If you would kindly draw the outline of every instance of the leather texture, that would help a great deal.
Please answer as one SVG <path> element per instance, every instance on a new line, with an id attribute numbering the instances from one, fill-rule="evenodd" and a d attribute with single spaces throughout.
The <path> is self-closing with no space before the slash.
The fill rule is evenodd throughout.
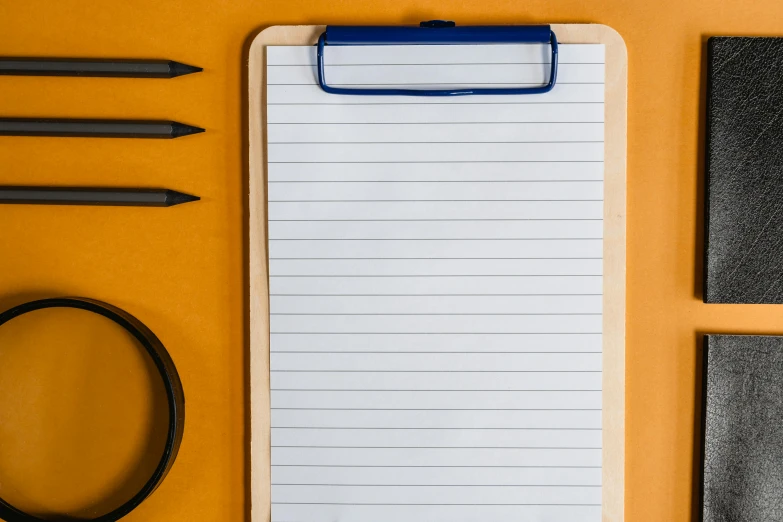
<path id="1" fill-rule="evenodd" d="M 708 44 L 706 185 L 705 266 L 704 301 L 708 303 L 783 303 L 783 38 L 712 37 Z"/>
<path id="2" fill-rule="evenodd" d="M 705 340 L 705 360 L 704 427 L 703 522 L 754 522 L 783 520 L 783 336 L 706 335 Z"/>

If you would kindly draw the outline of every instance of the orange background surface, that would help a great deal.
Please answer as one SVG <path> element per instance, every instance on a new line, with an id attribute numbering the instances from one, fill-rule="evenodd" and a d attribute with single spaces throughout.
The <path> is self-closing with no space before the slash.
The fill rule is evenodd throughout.
<path id="1" fill-rule="evenodd" d="M 105 300 L 126 309 L 146 323 L 167 345 L 181 373 L 187 399 L 187 428 L 178 461 L 161 487 L 127 521 L 233 521 L 247 518 L 247 386 L 246 175 L 244 165 L 245 53 L 257 30 L 269 25 L 306 23 L 397 24 L 436 18 L 453 19 L 459 23 L 596 22 L 612 26 L 625 38 L 629 57 L 626 521 L 632 522 L 689 521 L 693 513 L 694 428 L 697 424 L 701 332 L 783 333 L 780 307 L 705 305 L 700 301 L 701 261 L 703 64 L 704 40 L 709 35 L 781 35 L 783 3 L 775 1 L 599 0 L 489 0 L 481 1 L 405 0 L 378 2 L 351 0 L 274 1 L 138 0 L 127 2 L 0 0 L 0 55 L 169 58 L 204 67 L 204 73 L 172 80 L 87 79 L 0 77 L 0 116 L 168 118 L 207 128 L 206 134 L 173 140 L 110 140 L 0 137 L 0 184 L 41 184 L 167 187 L 201 195 L 203 202 L 164 209 L 0 206 L 0 310 L 34 297 L 75 294 Z M 71 391 L 66 386 L 59 400 L 45 403 L 11 392 L 0 403 L 0 496 L 26 490 L 40 509 L 76 509 L 63 499 L 80 490 L 73 478 L 89 479 L 92 466 L 106 465 L 91 452 L 114 456 L 110 440 L 91 446 L 76 442 L 78 453 L 92 458 L 70 460 L 84 468 L 70 472 L 49 459 L 35 459 L 23 467 L 17 458 L 33 456 L 32 444 L 63 444 L 36 432 L 32 414 L 51 417 Z M 42 487 L 32 479 L 54 471 L 69 479 Z M 126 409 L 103 410 L 117 428 Z M 33 409 L 23 416 L 11 401 L 22 401 Z M 20 367 L 39 369 L 48 365 L 33 358 Z M 125 401 L 152 400 L 142 392 Z M 19 476 L 3 476 L 10 469 L 25 469 Z M 114 429 L 118 442 L 133 444 Z M 0 349 L 0 367 L 10 362 Z M 143 404 L 132 409 L 135 415 L 146 412 Z M 144 437 L 143 430 L 135 430 L 130 437 Z M 9 456 L 9 446 L 21 450 Z"/>

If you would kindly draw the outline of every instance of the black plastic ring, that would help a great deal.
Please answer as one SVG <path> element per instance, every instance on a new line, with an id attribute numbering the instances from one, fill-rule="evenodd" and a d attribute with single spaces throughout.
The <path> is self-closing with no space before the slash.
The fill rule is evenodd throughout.
<path id="1" fill-rule="evenodd" d="M 142 344 L 152 359 L 163 380 L 166 392 L 169 410 L 168 433 L 163 456 L 153 474 L 140 491 L 124 504 L 109 513 L 90 520 L 97 522 L 114 522 L 125 516 L 138 506 L 155 491 L 165 478 L 175 461 L 183 437 L 185 417 L 185 400 L 181 381 L 173 361 L 164 346 L 151 330 L 132 315 L 112 305 L 88 298 L 68 297 L 32 301 L 12 308 L 0 314 L 0 326 L 13 319 L 29 312 L 49 308 L 75 308 L 95 313 L 111 320 L 121 326 Z M 0 518 L 8 522 L 45 522 L 46 520 L 25 513 L 15 508 L 0 498 Z"/>

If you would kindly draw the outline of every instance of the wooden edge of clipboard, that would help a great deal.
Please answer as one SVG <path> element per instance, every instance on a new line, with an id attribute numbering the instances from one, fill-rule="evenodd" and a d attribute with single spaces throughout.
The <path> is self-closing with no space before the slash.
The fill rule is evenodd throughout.
<path id="1" fill-rule="evenodd" d="M 625 407 L 625 307 L 626 285 L 626 170 L 627 148 L 627 50 L 622 38 L 613 28 L 598 24 L 553 24 L 552 28 L 561 43 L 602 43 L 606 45 L 604 230 L 603 367 L 602 518 L 604 522 L 620 522 L 624 520 Z M 267 256 L 266 149 L 264 122 L 266 94 L 264 75 L 266 65 L 265 46 L 270 45 L 314 45 L 326 26 L 274 26 L 261 31 L 252 42 L 248 56 L 249 207 L 250 398 L 250 484 L 251 522 L 269 522 L 271 515 L 271 491 L 269 321 L 268 268 Z"/>

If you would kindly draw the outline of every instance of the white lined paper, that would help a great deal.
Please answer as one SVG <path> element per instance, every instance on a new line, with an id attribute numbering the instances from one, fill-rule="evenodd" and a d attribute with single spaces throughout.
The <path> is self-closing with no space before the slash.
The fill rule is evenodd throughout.
<path id="1" fill-rule="evenodd" d="M 289 143 L 419 143 L 428 140 L 432 143 L 481 143 L 572 142 L 585 141 L 585 132 L 592 132 L 595 140 L 602 140 L 603 123 L 575 123 L 549 122 L 532 125 L 515 124 L 499 125 L 492 123 L 476 123 L 469 125 L 454 125 L 446 123 L 428 124 L 427 128 L 417 124 L 405 123 L 370 126 L 345 126 L 336 134 L 332 128 L 320 125 L 304 126 L 297 124 L 285 123 L 277 124 L 274 128 L 275 144 Z M 428 176 L 432 172 L 428 170 L 424 173 Z M 400 104 L 389 104 L 392 108 Z"/>
<path id="2" fill-rule="evenodd" d="M 599 521 L 601 516 L 601 447 L 604 47 L 561 44 L 558 84 L 550 94 L 533 96 L 398 97 L 339 96 L 322 93 L 315 79 L 315 53 L 312 47 L 268 47 L 267 52 L 267 105 L 272 437 L 272 522 L 338 522 Z M 421 46 L 331 47 L 326 54 L 328 83 L 345 86 L 479 86 L 544 83 L 548 75 L 549 48 L 542 45 L 504 46 Z"/>
<path id="3" fill-rule="evenodd" d="M 278 276 L 297 275 L 392 276 L 404 275 L 409 276 L 432 275 L 436 276 L 453 275 L 532 275 L 548 276 L 559 275 L 602 275 L 602 264 L 600 259 L 486 259 L 478 262 L 474 259 L 443 259 L 436 263 L 432 260 L 412 259 L 339 259 L 323 260 L 302 259 L 298 260 L 271 260 L 270 266 Z M 508 227 L 509 223 L 487 222 L 492 226 L 491 233 L 495 233 L 499 227 Z M 452 222 L 447 225 L 462 226 L 470 226 L 474 223 Z M 419 228 L 426 228 L 428 223 L 415 223 Z M 391 225 L 405 226 L 409 223 L 397 222 Z M 274 224 L 270 222 L 269 229 L 271 235 Z M 406 308 L 412 304 L 408 303 Z"/>
<path id="4" fill-rule="evenodd" d="M 415 111 L 400 111 L 400 107 L 395 105 L 355 105 L 349 114 L 343 114 L 344 106 L 328 104 L 320 106 L 270 106 L 267 111 L 268 125 L 273 126 L 278 123 L 290 124 L 294 123 L 312 125 L 381 125 L 413 123 L 426 125 L 447 123 L 451 124 L 494 123 L 540 123 L 581 122 L 589 123 L 602 122 L 604 108 L 599 104 L 520 104 L 507 106 L 499 104 L 489 105 L 475 105 L 459 104 L 452 106 L 443 104 L 423 105 L 417 106 Z"/>
<path id="5" fill-rule="evenodd" d="M 467 105 L 478 104 L 486 105 L 491 104 L 544 104 L 567 103 L 604 103 L 604 93 L 603 84 L 568 84 L 558 83 L 557 89 L 547 94 L 545 99 L 540 97 L 519 97 L 513 101 L 503 96 L 485 96 L 479 102 L 469 96 L 453 98 L 419 98 L 380 96 L 369 100 L 361 98 L 354 98 L 349 101 L 335 101 L 334 96 L 324 93 L 319 86 L 309 85 L 267 85 L 268 96 L 272 100 L 266 105 L 322 105 L 335 104 L 342 105 L 381 104 L 398 105 L 463 104 Z"/>
<path id="6" fill-rule="evenodd" d="M 489 336 L 481 336 L 447 333 L 381 335 L 371 334 L 333 334 L 319 336 L 317 344 L 312 342 L 312 334 L 271 333 L 272 352 L 344 352 L 369 353 L 384 352 L 407 353 L 547 353 L 601 352 L 601 334 L 497 334 Z M 329 296 L 330 297 L 360 297 L 367 300 L 367 296 Z M 433 296 L 402 296 L 406 297 L 428 298 Z M 456 296 L 473 298 L 477 296 Z M 497 296 L 478 296 L 479 297 L 499 297 Z"/>
<path id="7" fill-rule="evenodd" d="M 512 390 L 521 387 L 537 390 L 601 390 L 601 375 L 597 372 L 584 373 L 564 372 L 528 373 L 523 379 L 511 372 L 496 373 L 489 382 L 485 376 L 478 373 L 464 375 L 448 372 L 418 372 L 414 373 L 370 372 L 312 372 L 284 373 L 276 372 L 271 375 L 271 390 L 279 390 L 287 387 L 302 390 L 397 390 L 409 387 L 419 390 L 435 389 L 442 390 L 484 389 L 490 391 Z"/>

